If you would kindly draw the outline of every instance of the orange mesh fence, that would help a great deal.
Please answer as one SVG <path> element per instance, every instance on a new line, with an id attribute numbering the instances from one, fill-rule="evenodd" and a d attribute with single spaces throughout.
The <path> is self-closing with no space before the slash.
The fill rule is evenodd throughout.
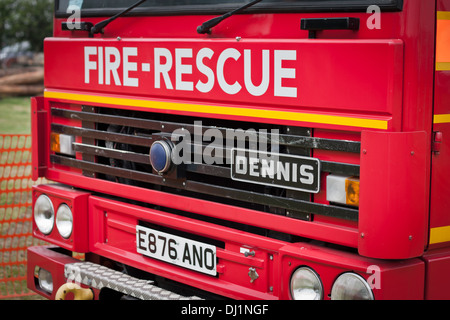
<path id="1" fill-rule="evenodd" d="M 32 189 L 33 182 L 31 178 L 31 135 L 0 135 L 0 299 L 13 298 L 35 294 L 27 289 L 26 278 L 26 271 L 27 247 L 35 245 L 44 243 L 32 237 Z M 43 183 L 42 180 L 35 183 Z"/>

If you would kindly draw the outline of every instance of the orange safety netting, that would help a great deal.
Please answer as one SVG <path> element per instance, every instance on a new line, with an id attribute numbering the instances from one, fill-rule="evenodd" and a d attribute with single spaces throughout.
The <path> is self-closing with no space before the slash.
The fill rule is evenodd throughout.
<path id="1" fill-rule="evenodd" d="M 34 294 L 27 289 L 26 278 L 27 247 L 35 245 L 44 243 L 32 237 L 32 188 L 33 182 L 31 178 L 31 135 L 0 135 L 0 299 L 19 297 Z M 36 181 L 41 184 L 44 181 Z"/>

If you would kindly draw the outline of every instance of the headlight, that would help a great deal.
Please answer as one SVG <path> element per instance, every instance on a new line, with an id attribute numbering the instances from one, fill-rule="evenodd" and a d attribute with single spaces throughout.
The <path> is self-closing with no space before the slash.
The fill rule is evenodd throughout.
<path id="1" fill-rule="evenodd" d="M 46 292 L 50 294 L 53 292 L 53 281 L 52 276 L 50 272 L 42 268 L 39 268 L 38 275 L 38 280 L 40 288 Z"/>
<path id="2" fill-rule="evenodd" d="M 290 284 L 290 290 L 292 299 L 297 300 L 321 300 L 323 296 L 323 287 L 319 277 L 313 270 L 307 267 L 300 267 L 292 274 Z"/>
<path id="3" fill-rule="evenodd" d="M 369 285 L 364 278 L 357 274 L 348 272 L 343 274 L 338 277 L 333 285 L 331 293 L 331 300 L 375 300 L 371 289 Z"/>
<path id="4" fill-rule="evenodd" d="M 58 209 L 56 215 L 56 225 L 58 230 L 60 234 L 63 238 L 69 238 L 72 232 L 73 226 L 73 217 L 72 212 L 68 205 L 66 204 L 61 204 Z"/>
<path id="5" fill-rule="evenodd" d="M 38 228 L 42 233 L 46 235 L 50 234 L 53 228 L 54 222 L 54 210 L 53 205 L 50 199 L 45 195 L 40 195 L 35 203 L 34 210 L 34 216 L 35 222 Z"/>

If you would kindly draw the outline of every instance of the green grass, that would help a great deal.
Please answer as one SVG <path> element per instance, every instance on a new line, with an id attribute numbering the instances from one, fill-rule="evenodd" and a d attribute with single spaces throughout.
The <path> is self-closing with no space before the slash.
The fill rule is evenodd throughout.
<path id="1" fill-rule="evenodd" d="M 30 97 L 12 97 L 10 98 L 6 98 L 0 99 L 0 134 L 31 134 L 31 128 Z"/>

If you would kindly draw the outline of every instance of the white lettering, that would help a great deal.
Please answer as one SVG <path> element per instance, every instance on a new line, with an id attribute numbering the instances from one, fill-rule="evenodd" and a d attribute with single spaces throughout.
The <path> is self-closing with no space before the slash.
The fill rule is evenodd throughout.
<path id="1" fill-rule="evenodd" d="M 267 313 L 268 309 L 268 305 L 241 305 L 227 304 L 225 307 L 225 314 L 230 316 L 239 318 L 240 316 L 247 315 L 259 315 L 263 314 L 264 315 Z"/>
<path id="2" fill-rule="evenodd" d="M 314 170 L 313 166 L 307 165 L 302 165 L 300 168 L 300 173 L 302 177 L 301 179 L 300 177 L 300 182 L 305 183 L 303 184 L 308 184 L 310 185 L 314 183 L 314 177 L 313 172 L 308 172 Z M 310 171 L 307 171 L 308 170 Z"/>
<path id="3" fill-rule="evenodd" d="M 137 87 L 139 87 L 139 82 L 138 78 L 133 78 L 129 77 L 129 72 L 132 71 L 136 71 L 138 70 L 136 62 L 130 62 L 129 59 L 130 56 L 137 56 L 138 52 L 137 47 L 124 47 L 123 50 L 123 82 L 124 86 Z"/>
<path id="4" fill-rule="evenodd" d="M 104 82 L 104 64 L 103 51 L 103 47 L 98 47 L 98 84 L 103 84 Z"/>
<path id="5" fill-rule="evenodd" d="M 259 176 L 258 167 L 259 160 L 258 158 L 254 158 L 250 157 L 249 160 L 249 175 L 258 177 Z"/>
<path id="6" fill-rule="evenodd" d="M 114 79 L 115 85 L 116 85 L 120 86 L 121 84 L 117 69 L 118 69 L 121 63 L 121 58 L 120 53 L 118 49 L 114 47 L 106 47 L 105 50 L 105 84 L 110 86 L 111 82 L 111 75 L 112 73 Z M 110 59 L 114 56 L 114 60 Z"/>
<path id="7" fill-rule="evenodd" d="M 245 156 L 238 156 L 237 154 L 235 161 L 236 161 L 235 165 L 235 169 L 236 173 L 241 174 L 246 174 L 247 172 L 247 160 Z"/>
<path id="8" fill-rule="evenodd" d="M 207 82 L 205 83 L 200 80 L 197 82 L 196 87 L 200 92 L 206 93 L 211 91 L 214 85 L 215 79 L 213 70 L 207 66 L 203 63 L 203 59 L 206 58 L 211 59 L 214 53 L 214 51 L 208 48 L 202 48 L 198 53 L 196 59 L 196 61 L 197 69 L 208 78 Z"/>
<path id="9" fill-rule="evenodd" d="M 171 70 L 173 62 L 172 56 L 169 50 L 165 48 L 154 48 L 155 80 L 155 88 L 161 88 L 160 77 L 162 74 L 167 89 L 173 89 L 168 72 Z M 161 59 L 163 56 L 166 60 L 166 63 L 164 64 L 161 63 Z"/>
<path id="10" fill-rule="evenodd" d="M 142 71 L 145 72 L 150 72 L 151 68 L 149 63 L 142 63 Z"/>
<path id="11" fill-rule="evenodd" d="M 252 81 L 251 77 L 252 73 L 251 56 L 251 50 L 244 50 L 244 76 L 245 86 L 248 92 L 254 96 L 260 96 L 266 93 L 269 85 L 270 77 L 270 70 L 269 72 L 270 64 L 270 54 L 269 50 L 263 50 L 262 53 L 263 57 L 262 64 L 262 78 L 261 82 L 259 86 L 255 86 Z"/>
<path id="12" fill-rule="evenodd" d="M 297 182 L 297 163 L 293 163 L 292 166 L 292 182 Z"/>
<path id="13" fill-rule="evenodd" d="M 139 61 L 138 47 L 124 47 L 120 49 L 115 47 L 87 46 L 84 49 L 84 83 L 91 84 L 94 76 L 99 84 L 112 85 L 139 88 L 140 84 L 139 72 L 154 72 L 154 89 L 163 89 L 192 92 L 195 90 L 202 93 L 221 92 L 230 95 L 235 95 L 245 89 L 250 96 L 258 97 L 267 95 L 269 87 L 273 86 L 273 97 L 297 98 L 297 88 L 294 81 L 296 77 L 296 68 L 294 64 L 297 58 L 297 50 L 262 50 L 226 48 L 218 54 L 217 59 L 212 60 L 216 52 L 209 48 L 202 48 L 196 52 L 191 48 L 175 48 L 173 53 L 167 48 L 154 48 L 154 61 Z"/>
<path id="14" fill-rule="evenodd" d="M 175 64 L 176 70 L 175 68 L 176 74 L 176 90 L 193 91 L 193 82 L 187 81 L 182 81 L 182 74 L 192 74 L 192 65 L 186 64 L 182 64 L 182 58 L 192 58 L 192 49 L 175 49 Z"/>
<path id="15" fill-rule="evenodd" d="M 97 68 L 97 63 L 93 61 L 90 61 L 90 56 L 92 55 L 96 55 L 97 53 L 97 48 L 95 47 L 86 46 L 84 49 L 85 72 L 85 83 L 88 84 L 90 83 L 90 70 L 96 70 Z"/>
<path id="16" fill-rule="evenodd" d="M 189 303 L 187 307 L 182 307 L 181 314 L 184 315 L 208 315 L 209 318 L 213 317 L 215 311 L 215 307 L 204 307 L 192 305 L 192 307 Z"/>
<path id="17" fill-rule="evenodd" d="M 282 83 L 284 79 L 295 79 L 296 75 L 296 69 L 292 68 L 282 68 L 283 61 L 292 61 L 296 60 L 296 50 L 275 50 L 274 57 L 274 95 L 281 97 L 290 97 L 297 98 L 297 88 L 291 87 L 284 87 Z"/>
<path id="18" fill-rule="evenodd" d="M 238 50 L 233 48 L 229 48 L 224 50 L 220 55 L 217 64 L 217 79 L 220 86 L 223 91 L 228 94 L 233 95 L 237 93 L 242 89 L 241 85 L 237 81 L 231 85 L 226 82 L 224 74 L 225 66 L 226 61 L 231 58 L 237 61 L 241 55 Z"/>
<path id="19" fill-rule="evenodd" d="M 275 170 L 275 164 L 274 160 L 271 160 L 267 161 L 267 159 L 263 158 L 261 160 L 261 176 L 265 178 L 267 176 L 268 176 L 272 179 L 274 178 Z"/>
<path id="20" fill-rule="evenodd" d="M 287 163 L 277 162 L 277 179 L 279 180 L 283 179 L 285 181 L 289 181 L 290 179 L 290 163 Z"/>

